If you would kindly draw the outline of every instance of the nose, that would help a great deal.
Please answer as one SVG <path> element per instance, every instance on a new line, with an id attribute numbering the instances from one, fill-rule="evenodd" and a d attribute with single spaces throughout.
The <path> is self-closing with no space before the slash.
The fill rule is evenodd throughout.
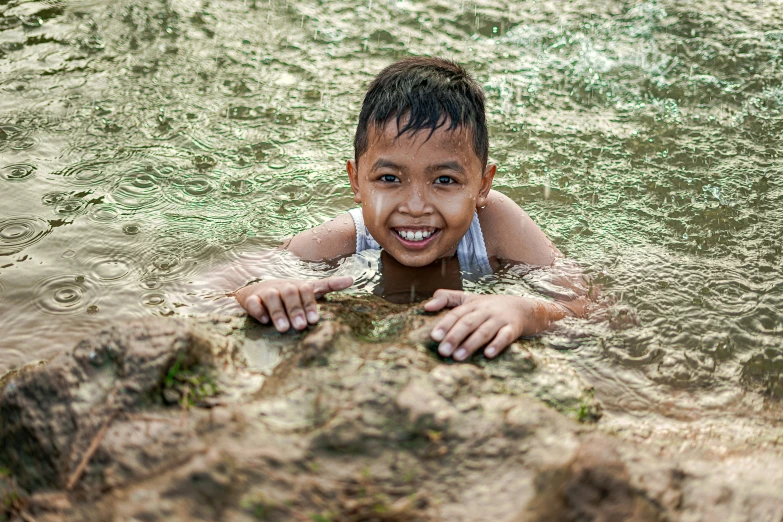
<path id="1" fill-rule="evenodd" d="M 432 205 L 429 196 L 428 191 L 424 188 L 413 183 L 405 192 L 398 208 L 399 212 L 405 214 L 415 217 L 432 214 Z"/>

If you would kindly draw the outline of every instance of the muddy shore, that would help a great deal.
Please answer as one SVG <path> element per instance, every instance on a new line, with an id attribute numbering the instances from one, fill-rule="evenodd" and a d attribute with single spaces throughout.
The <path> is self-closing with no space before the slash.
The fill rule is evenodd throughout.
<path id="1" fill-rule="evenodd" d="M 454 364 L 437 356 L 427 336 L 432 317 L 416 306 L 390 304 L 378 299 L 337 296 L 322 305 L 323 322 L 306 332 L 282 336 L 243 317 L 189 319 L 155 318 L 109 327 L 48 362 L 30 365 L 0 379 L 0 455 L 2 508 L 0 519 L 48 521 L 130 520 L 409 521 L 682 520 L 783 521 L 783 438 L 779 425 L 766 420 L 764 441 L 752 434 L 737 419 L 707 433 L 695 421 L 680 420 L 682 430 L 657 434 L 643 418 L 620 428 L 590 383 L 555 352 L 530 339 L 517 342 L 499 360 Z"/>

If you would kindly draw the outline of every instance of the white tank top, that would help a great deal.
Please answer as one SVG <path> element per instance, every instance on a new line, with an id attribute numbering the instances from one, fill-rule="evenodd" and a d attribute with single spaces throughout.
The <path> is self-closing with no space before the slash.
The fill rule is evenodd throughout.
<path id="1" fill-rule="evenodd" d="M 482 231 L 477 213 L 474 211 L 473 219 L 469 228 L 458 244 L 457 253 L 461 272 L 470 274 L 472 276 L 480 276 L 492 274 L 492 270 L 489 261 Z M 354 222 L 356 229 L 356 254 L 368 250 L 378 250 L 382 248 L 370 234 L 365 225 L 361 208 L 355 208 L 348 211 Z"/>

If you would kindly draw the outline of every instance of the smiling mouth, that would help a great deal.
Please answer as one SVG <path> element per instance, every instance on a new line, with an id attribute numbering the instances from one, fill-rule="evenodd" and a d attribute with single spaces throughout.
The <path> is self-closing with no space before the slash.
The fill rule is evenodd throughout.
<path id="1" fill-rule="evenodd" d="M 436 228 L 407 228 L 401 227 L 392 229 L 400 239 L 407 243 L 425 243 L 440 231 Z"/>

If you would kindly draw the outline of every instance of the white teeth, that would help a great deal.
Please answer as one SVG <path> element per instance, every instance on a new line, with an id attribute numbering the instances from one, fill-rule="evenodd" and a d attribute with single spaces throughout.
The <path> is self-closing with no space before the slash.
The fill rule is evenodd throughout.
<path id="1" fill-rule="evenodd" d="M 435 231 L 423 231 L 419 230 L 414 232 L 412 231 L 397 230 L 398 235 L 404 239 L 411 241 L 421 241 L 430 237 Z"/>

